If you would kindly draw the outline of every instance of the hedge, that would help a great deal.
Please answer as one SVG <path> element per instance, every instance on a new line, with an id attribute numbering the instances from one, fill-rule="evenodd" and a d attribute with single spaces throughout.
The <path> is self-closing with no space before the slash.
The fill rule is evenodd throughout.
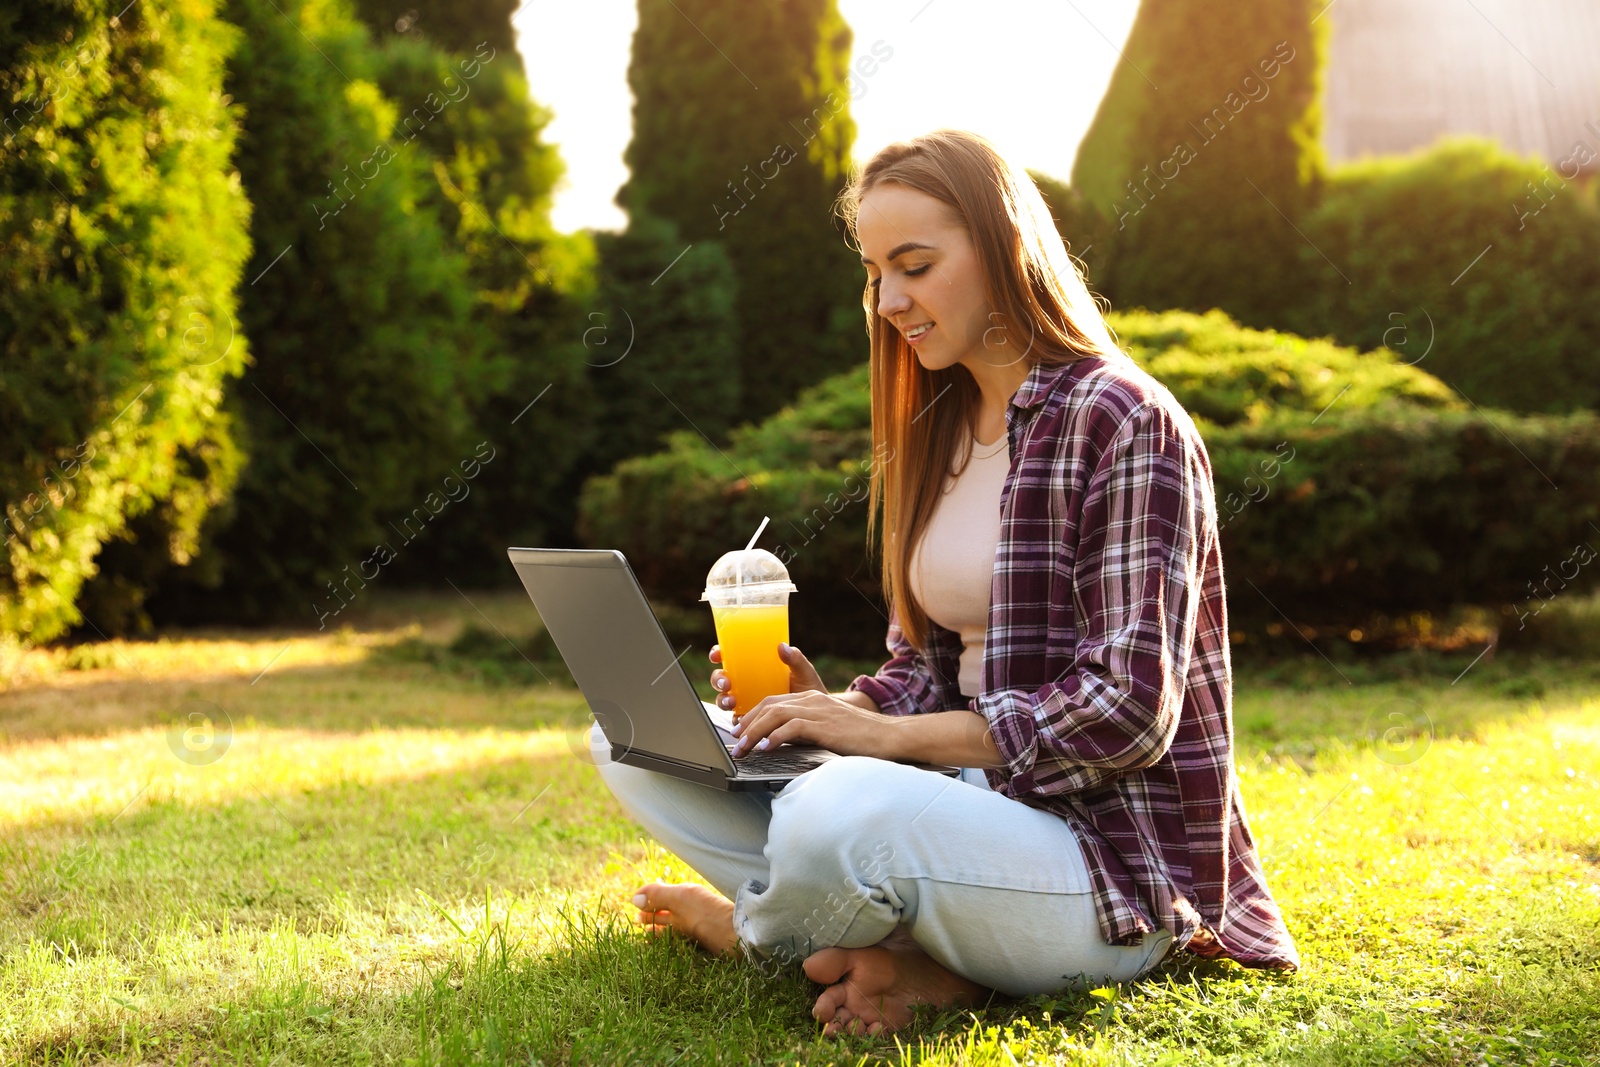
<path id="1" fill-rule="evenodd" d="M 1600 545 L 1600 416 L 1586 412 L 1536 417 L 1501 411 L 1427 411 L 1394 401 L 1344 412 L 1312 424 L 1298 414 L 1209 435 L 1232 609 L 1260 616 L 1282 612 L 1307 621 L 1359 621 L 1374 612 L 1438 611 L 1469 605 L 1500 607 L 1562 592 L 1596 589 L 1600 566 L 1561 567 L 1581 544 Z"/>
<path id="2" fill-rule="evenodd" d="M 1246 600 L 1248 578 L 1286 610 L 1349 614 L 1394 607 L 1505 601 L 1539 573 L 1526 562 L 1564 559 L 1585 512 L 1573 503 L 1600 497 L 1576 466 L 1600 441 L 1594 425 L 1494 416 L 1511 440 L 1423 373 L 1382 350 L 1362 355 L 1330 344 L 1233 326 L 1219 313 L 1115 313 L 1107 319 L 1132 355 L 1161 379 L 1197 417 L 1212 457 L 1232 602 L 1248 613 L 1269 608 Z M 800 590 L 793 603 L 795 625 L 830 651 L 858 655 L 863 641 L 881 640 L 883 619 L 876 565 L 865 554 L 867 479 L 871 471 L 869 394 L 865 367 L 822 382 L 764 424 L 740 428 L 720 453 L 688 431 L 672 434 L 664 451 L 625 462 L 584 486 L 579 534 L 582 543 L 622 549 L 653 594 L 664 601 L 693 604 L 708 566 L 724 551 L 744 544 L 766 515 L 772 519 L 761 543 L 785 559 Z M 1572 481 L 1575 492 L 1543 495 L 1542 482 L 1515 450 L 1520 447 Z M 1488 544 L 1458 560 L 1462 530 L 1494 529 Z M 1229 374 L 1200 374 L 1208 359 L 1228 367 Z M 1525 514 L 1540 521 L 1508 527 L 1509 517 Z"/>
<path id="3" fill-rule="evenodd" d="M 1587 133 L 1568 158 L 1552 166 L 1513 156 L 1490 140 L 1454 137 L 1411 155 L 1352 164 L 1335 171 L 1320 203 L 1302 225 L 1310 242 L 1301 252 L 1313 280 L 1281 323 L 1286 328 L 1334 335 L 1343 343 L 1367 347 L 1385 346 L 1441 378 L 1479 405 L 1528 412 L 1554 412 L 1600 408 L 1600 303 L 1600 191 L 1594 181 L 1568 182 L 1577 164 L 1600 157 L 1600 136 Z"/>

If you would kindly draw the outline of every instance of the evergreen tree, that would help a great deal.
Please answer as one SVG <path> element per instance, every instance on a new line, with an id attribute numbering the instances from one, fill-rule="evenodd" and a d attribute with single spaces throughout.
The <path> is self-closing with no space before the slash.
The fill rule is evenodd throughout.
<path id="1" fill-rule="evenodd" d="M 736 312 L 741 404 L 735 423 L 771 413 L 794 399 L 800 390 L 863 359 L 861 269 L 832 213 L 833 201 L 845 182 L 856 127 L 849 115 L 851 33 L 832 0 L 798 0 L 781 4 L 732 5 L 714 0 L 641 0 L 628 78 L 635 98 L 633 138 L 625 154 L 631 176 L 616 198 L 634 220 L 649 214 L 673 223 L 686 248 L 714 241 L 725 245 L 738 285 Z M 893 53 L 882 45 L 857 62 L 874 64 Z"/>
<path id="2" fill-rule="evenodd" d="M 240 323 L 252 342 L 253 364 L 229 400 L 245 432 L 248 463 L 229 513 L 210 524 L 208 552 L 218 553 L 220 589 L 175 576 L 152 601 L 152 610 L 171 618 L 288 618 L 324 624 L 406 548 L 448 503 L 440 486 L 466 462 L 481 462 L 461 403 L 462 383 L 479 363 L 466 267 L 425 201 L 430 181 L 426 158 L 404 147 L 398 109 L 376 85 L 382 58 L 342 0 L 229 0 L 224 16 L 244 32 L 226 86 L 246 113 L 237 162 L 253 207 L 254 252 L 241 292 Z"/>
<path id="3" fill-rule="evenodd" d="M 484 44 L 505 57 L 505 65 L 515 67 L 521 73 L 521 60 L 515 48 L 515 32 L 510 20 L 519 7 L 519 0 L 354 0 L 358 14 L 381 42 L 393 34 L 428 42 L 448 52 L 472 53 Z"/>
<path id="4" fill-rule="evenodd" d="M 1034 181 L 1051 212 L 1058 232 L 1070 253 L 1082 262 L 1091 292 L 1100 292 L 1113 255 L 1112 225 L 1107 218 L 1094 208 L 1080 191 L 1042 172 L 1029 170 L 1029 175 Z"/>
<path id="5" fill-rule="evenodd" d="M 1298 298 L 1306 281 L 1297 250 L 1303 242 L 1293 225 L 1315 201 L 1323 171 L 1318 97 L 1328 21 L 1313 21 L 1324 0 L 1266 0 L 1222 6 L 1201 0 L 1143 0 L 1123 55 L 1075 162 L 1071 183 L 1109 223 L 1114 249 L 1102 286 L 1119 306 L 1179 307 L 1200 311 L 1219 306 L 1249 325 L 1272 325 Z"/>
<path id="6" fill-rule="evenodd" d="M 586 466 L 590 474 L 605 472 L 625 457 L 658 450 L 663 435 L 674 430 L 698 430 L 718 440 L 739 413 L 738 352 L 733 344 L 735 287 L 730 263 L 718 242 L 700 242 L 673 264 L 684 245 L 670 223 L 647 216 L 636 220 L 626 234 L 600 234 L 599 251 L 604 266 L 600 295 L 585 332 L 585 352 L 606 432 L 596 443 Z"/>
<path id="7" fill-rule="evenodd" d="M 448 53 L 427 42 L 395 37 L 384 43 L 380 85 L 401 108 L 396 141 L 426 164 L 424 202 L 440 217 L 448 238 L 463 257 L 473 292 L 473 331 L 483 341 L 481 357 L 462 374 L 463 397 L 477 440 L 489 440 L 499 451 L 443 521 L 395 567 L 395 578 L 436 583 L 440 575 L 480 585 L 510 576 L 504 550 L 510 543 L 550 545 L 570 543 L 575 501 L 566 489 L 573 471 L 594 456 L 593 441 L 602 431 L 582 349 L 594 287 L 594 243 L 588 234 L 560 235 L 549 220 L 553 191 L 565 168 L 555 148 L 539 136 L 552 115 L 532 101 L 515 55 L 480 43 L 470 54 Z"/>
<path id="8" fill-rule="evenodd" d="M 244 338 L 235 328 L 235 288 L 249 250 L 249 208 L 232 165 L 237 119 L 223 94 L 223 63 L 238 36 L 215 18 L 210 0 L 133 6 L 99 0 L 12 5 L 0 17 L 0 103 L 5 111 L 0 156 L 0 502 L 3 506 L 4 549 L 0 553 L 0 630 L 34 642 L 52 639 L 79 622 L 91 630 L 113 623 L 96 610 L 83 619 L 84 583 L 100 569 L 102 549 L 142 521 L 151 531 L 150 550 L 168 563 L 185 563 L 196 550 L 202 520 L 226 496 L 240 464 L 230 419 L 220 408 L 225 381 L 239 374 L 248 355 Z M 122 604 L 136 607 L 143 590 L 131 589 Z"/>

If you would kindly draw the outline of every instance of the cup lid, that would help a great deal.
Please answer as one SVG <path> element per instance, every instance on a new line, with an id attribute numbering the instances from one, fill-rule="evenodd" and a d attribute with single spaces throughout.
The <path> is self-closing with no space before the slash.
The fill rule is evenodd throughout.
<path id="1" fill-rule="evenodd" d="M 772 553 L 763 549 L 743 549 L 728 552 L 719 558 L 708 573 L 705 590 L 700 599 L 708 600 L 713 592 L 732 592 L 740 589 L 768 593 L 780 590 L 795 592 L 797 588 L 790 579 L 785 565 Z"/>

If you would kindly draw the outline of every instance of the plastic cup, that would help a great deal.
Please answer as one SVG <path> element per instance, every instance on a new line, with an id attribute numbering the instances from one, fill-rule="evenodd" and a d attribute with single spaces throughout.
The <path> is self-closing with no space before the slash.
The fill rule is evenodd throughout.
<path id="1" fill-rule="evenodd" d="M 783 563 L 767 550 L 747 548 L 728 552 L 718 559 L 709 573 L 701 600 L 711 603 L 723 669 L 731 685 L 725 694 L 734 697 L 733 715 L 740 716 L 768 696 L 787 694 L 790 690 L 790 670 L 778 654 L 778 644 L 789 641 L 788 598 L 796 590 Z"/>

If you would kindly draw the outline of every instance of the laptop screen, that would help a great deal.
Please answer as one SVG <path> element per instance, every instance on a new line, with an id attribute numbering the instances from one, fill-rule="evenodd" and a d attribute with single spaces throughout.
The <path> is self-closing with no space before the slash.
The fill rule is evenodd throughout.
<path id="1" fill-rule="evenodd" d="M 702 767 L 732 772 L 732 764 L 680 660 L 690 649 L 672 647 L 622 553 L 603 549 L 514 548 L 507 551 L 545 626 L 611 744 Z"/>

